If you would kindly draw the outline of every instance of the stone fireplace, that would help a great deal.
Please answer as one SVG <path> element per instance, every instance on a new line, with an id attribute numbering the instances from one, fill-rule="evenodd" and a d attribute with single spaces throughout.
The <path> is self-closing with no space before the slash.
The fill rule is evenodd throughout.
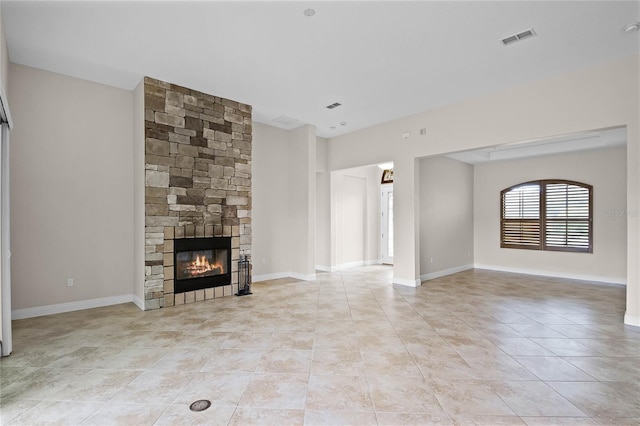
<path id="1" fill-rule="evenodd" d="M 251 106 L 146 77 L 144 81 L 145 133 L 145 309 L 153 309 L 232 295 L 237 291 L 237 263 L 241 254 L 251 255 L 251 151 L 252 141 Z"/>

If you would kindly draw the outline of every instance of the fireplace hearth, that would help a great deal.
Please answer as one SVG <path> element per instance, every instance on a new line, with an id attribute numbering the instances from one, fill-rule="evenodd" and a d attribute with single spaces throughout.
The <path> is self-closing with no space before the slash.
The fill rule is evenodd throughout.
<path id="1" fill-rule="evenodd" d="M 179 293 L 227 285 L 231 284 L 231 237 L 213 237 L 211 238 L 193 238 L 175 239 L 174 244 L 174 272 L 175 280 L 174 289 L 175 293 Z"/>

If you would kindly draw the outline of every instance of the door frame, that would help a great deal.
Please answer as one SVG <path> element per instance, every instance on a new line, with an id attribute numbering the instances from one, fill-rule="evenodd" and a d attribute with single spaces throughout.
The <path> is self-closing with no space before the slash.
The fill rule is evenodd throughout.
<path id="1" fill-rule="evenodd" d="M 393 234 L 393 216 L 392 214 L 390 223 L 388 219 L 389 194 L 393 194 L 393 184 L 381 184 L 381 198 L 380 209 L 381 213 L 380 232 L 381 238 L 380 242 L 381 254 L 381 260 L 383 264 L 388 264 L 393 265 L 393 256 L 389 256 L 389 234 Z M 389 232 L 389 222 L 391 225 L 392 232 Z M 393 241 L 391 239 L 391 245 L 393 245 Z M 393 212 L 393 206 L 391 210 Z"/>
<path id="2" fill-rule="evenodd" d="M 1 133 L 0 160 L 0 285 L 1 289 L 0 296 L 0 325 L 1 329 L 0 356 L 9 356 L 12 351 L 12 334 L 11 319 L 12 315 L 11 304 L 11 282 L 10 259 L 10 171 L 9 164 L 10 130 L 13 126 L 6 96 L 2 88 L 2 82 L 0 79 L 0 129 Z"/>

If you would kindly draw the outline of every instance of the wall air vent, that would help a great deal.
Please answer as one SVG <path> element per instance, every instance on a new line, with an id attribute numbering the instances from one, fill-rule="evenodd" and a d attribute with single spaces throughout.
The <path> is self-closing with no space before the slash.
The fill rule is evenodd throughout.
<path id="1" fill-rule="evenodd" d="M 279 117 L 272 119 L 272 121 L 280 124 L 285 126 L 289 126 L 299 122 L 299 120 L 294 118 L 289 117 L 284 115 L 279 116 Z"/>
<path id="2" fill-rule="evenodd" d="M 529 29 L 527 30 L 519 33 L 502 39 L 502 43 L 506 46 L 514 43 L 537 35 L 535 31 L 533 29 Z"/>
<path id="3" fill-rule="evenodd" d="M 334 103 L 325 107 L 328 109 L 333 109 L 338 107 L 342 105 L 341 103 L 336 102 Z"/>

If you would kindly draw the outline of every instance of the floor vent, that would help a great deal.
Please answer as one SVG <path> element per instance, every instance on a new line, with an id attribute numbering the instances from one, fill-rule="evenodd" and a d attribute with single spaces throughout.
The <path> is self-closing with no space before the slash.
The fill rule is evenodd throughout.
<path id="1" fill-rule="evenodd" d="M 203 411 L 207 409 L 211 406 L 211 402 L 207 400 L 197 400 L 190 405 L 190 410 L 193 411 L 198 412 Z"/>

